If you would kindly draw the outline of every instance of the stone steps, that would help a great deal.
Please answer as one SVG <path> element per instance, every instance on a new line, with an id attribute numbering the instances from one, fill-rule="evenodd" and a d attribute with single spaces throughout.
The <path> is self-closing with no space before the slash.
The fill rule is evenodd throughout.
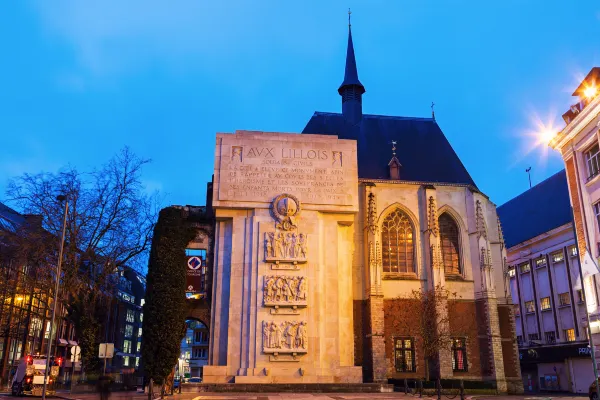
<path id="1" fill-rule="evenodd" d="M 190 393 L 199 392 L 232 392 L 267 393 L 365 393 L 374 393 L 393 392 L 393 385 L 377 383 L 328 383 L 286 384 L 282 383 L 274 384 L 251 384 L 229 383 L 220 384 L 214 383 L 186 384 L 182 385 L 182 392 Z"/>

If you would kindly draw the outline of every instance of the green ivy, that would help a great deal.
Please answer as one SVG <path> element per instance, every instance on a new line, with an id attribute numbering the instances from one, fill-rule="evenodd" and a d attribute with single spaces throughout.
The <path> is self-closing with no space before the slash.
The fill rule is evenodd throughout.
<path id="1" fill-rule="evenodd" d="M 186 221 L 185 211 L 180 208 L 169 207 L 161 210 L 155 227 L 149 262 L 144 310 L 144 323 L 142 347 L 141 351 L 145 376 L 158 384 L 162 384 L 175 365 L 180 355 L 180 349 L 181 341 L 185 335 L 186 302 L 185 297 L 186 273 L 186 263 L 185 248 L 195 235 L 195 231 Z"/>

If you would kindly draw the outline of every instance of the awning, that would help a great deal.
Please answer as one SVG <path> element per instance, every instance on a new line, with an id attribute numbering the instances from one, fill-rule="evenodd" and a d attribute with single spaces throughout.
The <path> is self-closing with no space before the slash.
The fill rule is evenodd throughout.
<path id="1" fill-rule="evenodd" d="M 68 343 L 68 341 L 64 339 L 60 338 L 58 340 L 58 345 L 61 346 L 66 346 Z"/>
<path id="2" fill-rule="evenodd" d="M 75 341 L 70 340 L 69 339 L 68 344 L 72 346 L 76 346 L 79 344 Z"/>

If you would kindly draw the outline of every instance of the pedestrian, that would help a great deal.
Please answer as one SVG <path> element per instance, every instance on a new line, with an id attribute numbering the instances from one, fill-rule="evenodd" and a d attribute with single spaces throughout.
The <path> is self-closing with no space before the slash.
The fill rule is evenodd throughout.
<path id="1" fill-rule="evenodd" d="M 110 396 L 110 387 L 112 383 L 112 378 L 108 375 L 103 375 L 99 377 L 98 382 L 98 391 L 100 395 L 100 399 L 103 400 L 108 400 Z"/>

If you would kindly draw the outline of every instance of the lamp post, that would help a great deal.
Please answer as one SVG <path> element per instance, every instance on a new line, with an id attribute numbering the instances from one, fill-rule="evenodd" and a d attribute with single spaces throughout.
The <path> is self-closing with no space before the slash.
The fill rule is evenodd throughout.
<path id="1" fill-rule="evenodd" d="M 56 280 L 54 294 L 54 300 L 52 312 L 51 323 L 49 331 L 48 345 L 46 362 L 46 366 L 44 374 L 44 380 L 42 394 L 42 400 L 46 400 L 46 394 L 47 384 L 50 366 L 49 364 L 50 360 L 52 340 L 53 329 L 58 301 L 58 296 L 61 271 L 66 228 L 66 223 L 68 211 L 68 202 L 66 196 L 60 195 L 56 197 L 59 202 L 65 202 L 63 222 L 62 232 L 60 244 L 59 256 L 56 269 Z"/>

